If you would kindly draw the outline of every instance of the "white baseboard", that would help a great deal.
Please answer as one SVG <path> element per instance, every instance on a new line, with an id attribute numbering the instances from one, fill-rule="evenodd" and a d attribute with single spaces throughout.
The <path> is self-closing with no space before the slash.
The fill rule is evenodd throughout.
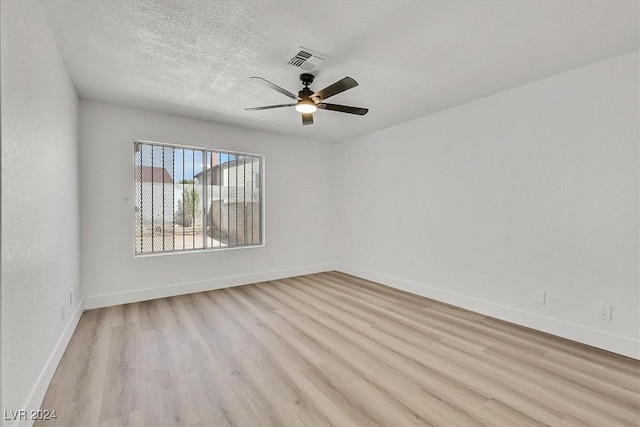
<path id="1" fill-rule="evenodd" d="M 347 265 L 337 264 L 335 270 L 378 283 L 473 311 L 479 313 L 585 344 L 629 357 L 640 360 L 640 341 L 599 331 L 579 325 L 502 305 L 460 294 L 396 278 L 371 271 Z"/>
<path id="2" fill-rule="evenodd" d="M 83 300 L 78 301 L 76 308 L 56 344 L 45 365 L 39 375 L 34 386 L 22 407 L 27 411 L 40 409 L 41 405 L 53 376 L 74 333 L 84 309 Z M 31 426 L 34 421 L 24 421 L 16 420 L 13 424 L 14 427 Z"/>
<path id="3" fill-rule="evenodd" d="M 173 296 L 225 288 L 302 275 L 311 274 L 334 270 L 334 264 L 319 264 L 288 269 L 269 271 L 255 274 L 232 276 L 202 281 L 177 284 L 168 286 L 115 293 L 84 297 L 85 309 L 91 309 Z"/>

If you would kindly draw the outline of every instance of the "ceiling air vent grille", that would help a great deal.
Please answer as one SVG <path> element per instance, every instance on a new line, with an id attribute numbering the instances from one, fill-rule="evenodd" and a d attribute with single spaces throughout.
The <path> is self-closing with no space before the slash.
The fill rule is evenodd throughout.
<path id="1" fill-rule="evenodd" d="M 295 67 L 303 69 L 307 71 L 313 71 L 319 67 L 326 59 L 327 61 L 327 56 L 318 53 L 306 48 L 300 47 L 299 51 L 298 51 L 289 59 L 288 59 L 287 63 Z"/>

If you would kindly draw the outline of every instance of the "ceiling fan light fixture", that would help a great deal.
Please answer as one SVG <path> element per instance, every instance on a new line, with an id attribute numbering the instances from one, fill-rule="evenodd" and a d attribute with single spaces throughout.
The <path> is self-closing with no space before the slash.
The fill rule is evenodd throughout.
<path id="1" fill-rule="evenodd" d="M 314 102 L 310 100 L 300 100 L 295 107 L 296 111 L 300 112 L 301 113 L 313 113 L 317 111 L 317 108 Z"/>
<path id="2" fill-rule="evenodd" d="M 304 88 L 299 91 L 297 95 L 261 77 L 255 76 L 251 78 L 288 97 L 295 101 L 294 103 L 264 106 L 260 107 L 247 108 L 244 110 L 268 110 L 277 108 L 294 107 L 297 112 L 301 113 L 302 117 L 302 125 L 308 125 L 313 124 L 313 113 L 320 109 L 363 116 L 370 110 L 365 108 L 334 104 L 323 102 L 327 99 L 359 85 L 352 77 L 346 77 L 332 84 L 317 92 L 312 91 L 308 86 L 313 83 L 314 75 L 307 73 L 300 74 L 300 75 L 300 80 Z"/>

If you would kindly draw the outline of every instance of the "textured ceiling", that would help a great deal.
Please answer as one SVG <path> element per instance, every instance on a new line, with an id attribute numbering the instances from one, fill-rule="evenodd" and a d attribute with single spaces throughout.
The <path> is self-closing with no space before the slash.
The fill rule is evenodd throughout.
<path id="1" fill-rule="evenodd" d="M 464 2 L 346 1 L 81 1 L 40 1 L 73 81 L 81 98 L 327 141 L 340 141 L 387 127 L 635 49 L 639 47 L 639 3 L 635 1 L 468 1 Z M 293 108 L 258 111 L 243 111 L 247 107 L 291 102 L 287 97 L 248 79 L 259 75 L 295 93 L 301 88 L 297 75 L 302 71 L 285 63 L 300 45 L 330 56 L 316 73 L 312 90 L 320 89 L 347 75 L 356 79 L 360 86 L 331 98 L 329 102 L 370 108 L 369 114 L 362 117 L 328 111 L 317 111 L 314 125 L 302 127 L 299 114 Z"/>

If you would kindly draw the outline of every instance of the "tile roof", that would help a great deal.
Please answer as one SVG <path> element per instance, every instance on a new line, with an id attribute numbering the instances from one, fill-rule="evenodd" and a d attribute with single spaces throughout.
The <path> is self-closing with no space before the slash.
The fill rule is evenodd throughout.
<path id="1" fill-rule="evenodd" d="M 167 183 L 173 183 L 173 179 L 165 168 L 161 167 L 141 166 L 135 166 L 135 178 L 136 182 L 144 182 Z"/>

